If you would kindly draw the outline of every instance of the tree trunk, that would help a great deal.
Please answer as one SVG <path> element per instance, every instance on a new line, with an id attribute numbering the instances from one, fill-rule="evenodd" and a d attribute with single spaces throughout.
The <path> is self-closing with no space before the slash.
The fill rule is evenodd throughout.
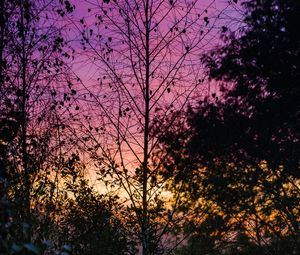
<path id="1" fill-rule="evenodd" d="M 143 206 L 142 223 L 142 231 L 143 251 L 143 255 L 148 255 L 149 243 L 148 222 L 147 193 L 148 171 L 148 149 L 149 127 L 149 103 L 150 99 L 149 95 L 150 77 L 149 78 L 150 72 L 150 66 L 149 53 L 150 55 L 149 46 L 149 35 L 150 31 L 149 18 L 149 13 L 148 9 L 149 5 L 149 1 L 147 0 L 145 6 L 145 28 L 146 34 L 145 32 L 146 39 L 145 52 L 146 60 L 145 58 L 146 65 L 145 80 L 145 115 L 144 138 L 144 148 L 143 171 L 143 190 L 142 194 L 143 198 L 142 197 L 143 203 L 142 201 Z"/>
<path id="2" fill-rule="evenodd" d="M 21 1 L 20 5 L 21 23 L 21 33 L 22 39 L 21 37 L 22 43 L 21 68 L 21 78 L 22 86 L 20 106 L 21 114 L 22 115 L 21 120 L 21 142 L 22 156 L 24 176 L 24 215 L 27 222 L 29 221 L 30 217 L 30 187 L 31 185 L 30 180 L 30 176 L 28 163 L 27 142 L 27 115 L 26 111 L 27 91 L 27 83 L 26 78 L 27 68 L 26 45 L 26 37 L 25 32 L 26 34 L 24 11 L 25 11 L 24 2 L 25 1 Z"/>

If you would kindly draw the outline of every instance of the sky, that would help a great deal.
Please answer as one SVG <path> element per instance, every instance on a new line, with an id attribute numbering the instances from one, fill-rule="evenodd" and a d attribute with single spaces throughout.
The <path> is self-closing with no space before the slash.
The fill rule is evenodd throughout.
<path id="1" fill-rule="evenodd" d="M 140 60 L 140 50 L 143 46 L 143 41 L 139 36 L 139 30 L 131 28 L 132 39 L 138 46 L 133 49 L 133 55 L 129 55 L 130 49 L 123 41 L 127 35 L 122 35 L 119 31 L 126 31 L 118 24 L 125 24 L 118 10 L 114 11 L 110 9 L 110 5 L 104 5 L 103 11 L 100 7 L 103 1 L 90 0 L 86 1 L 78 0 L 72 2 L 76 7 L 74 12 L 69 17 L 69 34 L 70 44 L 76 51 L 75 60 L 72 64 L 73 72 L 81 79 L 77 85 L 78 95 L 77 101 L 80 106 L 80 115 L 83 119 L 76 129 L 81 137 L 91 137 L 89 141 L 93 147 L 97 146 L 99 155 L 105 152 L 118 161 L 124 156 L 124 166 L 133 169 L 138 166 L 138 159 L 142 159 L 143 134 L 142 123 L 139 117 L 133 114 L 144 108 L 142 97 L 142 88 L 138 89 L 139 79 L 143 80 L 144 70 L 142 66 L 136 69 L 141 70 L 141 74 L 133 75 L 135 69 L 132 69 L 130 56 L 137 64 Z M 153 93 L 151 118 L 166 118 L 173 111 L 179 109 L 187 104 L 186 100 L 187 96 L 191 104 L 194 97 L 197 100 L 218 91 L 218 84 L 207 79 L 205 70 L 200 62 L 201 54 L 206 53 L 221 43 L 219 35 L 223 25 L 235 30 L 240 24 L 240 8 L 238 4 L 233 4 L 223 0 L 198 0 L 191 12 L 192 15 L 184 16 L 185 9 L 178 8 L 166 15 L 169 6 L 169 1 L 163 1 L 163 5 L 158 7 L 159 11 L 156 22 L 160 24 L 152 31 L 150 47 L 153 51 L 153 60 L 152 65 L 153 75 L 150 82 Z M 178 21 L 178 31 L 187 30 L 168 44 L 162 38 L 168 34 L 170 27 Z M 178 72 L 171 70 L 186 52 L 188 46 L 190 51 L 186 56 Z M 106 11 L 110 12 L 113 20 L 99 24 L 99 16 L 104 17 Z M 116 82 L 116 77 L 122 78 L 128 92 L 120 91 L 120 83 Z M 90 44 L 81 45 L 82 31 L 89 39 Z M 169 80 L 177 84 L 170 88 L 165 74 L 171 71 Z M 190 6 L 194 2 L 174 1 L 176 6 L 181 2 Z M 117 117 L 120 111 L 124 112 L 128 108 L 127 116 Z M 95 171 L 89 171 L 91 179 L 95 179 Z M 155 145 L 156 137 L 150 141 L 150 147 Z M 116 138 L 123 142 L 120 146 L 116 142 Z M 107 49 L 113 49 L 112 53 L 106 54 Z M 163 21 L 159 18 L 166 14 Z M 155 5 L 160 1 L 153 1 Z M 116 133 L 117 128 L 122 131 Z M 137 18 L 131 15 L 132 20 Z M 200 79 L 202 84 L 197 85 Z M 90 166 L 91 170 L 96 166 Z M 113 72 L 118 73 L 115 77 Z M 118 4 L 124 2 L 119 0 Z M 90 34 L 93 28 L 93 35 Z M 129 14 L 125 12 L 125 16 Z"/>

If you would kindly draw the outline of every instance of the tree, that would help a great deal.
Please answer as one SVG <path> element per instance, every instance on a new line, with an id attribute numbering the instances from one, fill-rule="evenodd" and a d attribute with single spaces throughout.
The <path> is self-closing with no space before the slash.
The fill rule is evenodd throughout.
<path id="1" fill-rule="evenodd" d="M 3 205 L 4 209 L 1 213 L 1 252 L 7 253 L 16 252 L 34 252 L 35 247 L 30 242 L 35 240 L 32 232 L 35 215 L 33 208 L 37 206 L 38 202 L 35 198 L 35 189 L 41 175 L 50 176 L 49 165 L 54 163 L 59 151 L 58 147 L 62 148 L 59 140 L 55 140 L 62 126 L 63 111 L 58 114 L 59 109 L 55 110 L 53 106 L 62 95 L 60 84 L 62 80 L 71 81 L 65 61 L 69 56 L 65 50 L 66 45 L 59 27 L 51 18 L 55 17 L 59 20 L 61 10 L 72 11 L 72 6 L 67 6 L 68 0 L 64 2 L 65 8 L 57 1 L 38 1 L 22 0 L 20 1 L 1 1 L 0 28 L 0 98 L 1 106 L 0 117 L 1 121 L 0 134 L 0 141 L 1 153 L 0 157 L 1 175 L 0 183 L 1 187 L 1 210 Z"/>
<path id="2" fill-rule="evenodd" d="M 82 179 L 77 183 L 79 184 L 72 185 L 75 197 L 74 201 L 70 198 L 68 207 L 65 213 L 64 219 L 61 225 L 63 226 L 60 235 L 66 243 L 70 244 L 72 248 L 72 254 L 122 254 L 128 253 L 131 249 L 129 240 L 126 229 L 118 217 L 119 216 L 114 214 L 119 208 L 115 198 L 105 197 L 92 190 L 86 180 Z"/>
<path id="3" fill-rule="evenodd" d="M 39 205 L 45 210 L 41 210 L 39 217 L 49 224 L 45 232 L 45 226 L 40 225 L 44 229 L 38 234 L 51 244 L 45 251 L 51 254 L 58 253 L 64 250 L 69 253 L 74 254 L 101 254 L 105 255 L 114 254 L 128 254 L 132 247 L 124 225 L 119 216 L 120 207 L 116 197 L 108 195 L 100 195 L 96 189 L 92 188 L 84 174 L 85 166 L 75 153 L 60 163 L 61 170 L 56 177 L 59 183 L 59 189 L 55 194 L 51 194 L 51 184 L 56 187 L 57 185 L 55 180 L 45 185 L 39 193 L 40 200 L 45 201 Z M 54 208 L 49 210 L 47 207 Z"/>
<path id="4" fill-rule="evenodd" d="M 210 77 L 221 82 L 220 91 L 188 110 L 186 118 L 179 123 L 188 127 L 177 126 L 163 138 L 173 164 L 169 164 L 170 171 L 177 176 L 177 184 L 188 179 L 196 180 L 185 189 L 196 200 L 202 196 L 215 203 L 223 214 L 235 218 L 237 224 L 235 232 L 242 230 L 259 246 L 274 254 L 284 253 L 286 243 L 296 253 L 299 245 L 299 148 L 299 72 L 299 35 L 295 29 L 300 5 L 295 1 L 260 1 L 252 0 L 242 2 L 245 9 L 244 26 L 235 34 L 225 27 L 222 34 L 225 44 L 214 50 L 209 54 L 204 55 L 203 60 L 208 68 Z"/>
<path id="5" fill-rule="evenodd" d="M 299 163 L 297 155 L 299 148 L 297 140 L 299 133 L 299 123 L 293 119 L 299 115 L 299 106 L 297 98 L 299 94 L 297 84 L 299 80 L 299 63 L 298 59 L 299 49 L 299 38 L 294 27 L 297 21 L 296 14 L 299 9 L 299 4 L 288 1 L 248 1 L 244 4 L 247 9 L 245 20 L 247 26 L 242 37 L 229 39 L 229 45 L 214 52 L 215 56 L 206 56 L 204 59 L 211 71 L 211 77 L 216 79 L 234 82 L 236 86 L 226 94 L 227 100 L 240 101 L 244 100 L 246 102 L 236 102 L 237 105 L 245 105 L 240 111 L 247 115 L 252 114 L 251 110 L 245 109 L 252 107 L 254 111 L 261 113 L 253 117 L 257 118 L 255 126 L 260 131 L 258 139 L 262 144 L 255 144 L 253 150 L 260 154 L 260 150 L 264 151 L 265 159 L 273 166 L 282 164 L 281 159 L 285 158 L 285 169 L 298 177 L 298 169 Z M 275 151 L 279 145 L 282 149 L 275 156 Z M 284 147 L 290 147 L 288 152 Z M 263 144 L 268 144 L 264 148 Z"/>
<path id="6" fill-rule="evenodd" d="M 130 246 L 117 213 L 118 209 L 115 197 L 98 195 L 90 186 L 84 175 L 84 167 L 77 153 L 77 145 L 70 135 L 74 126 L 74 113 L 78 107 L 75 101 L 77 92 L 74 84 L 74 77 L 70 69 L 71 54 L 63 32 L 67 24 L 64 17 L 75 9 L 69 1 L 43 0 L 39 1 L 23 0 L 1 1 L 0 8 L 0 153 L 0 254 L 125 254 Z"/>
<path id="7" fill-rule="evenodd" d="M 176 116 L 171 114 L 175 109 L 179 110 L 184 107 L 191 96 L 203 89 L 202 84 L 204 77 L 200 70 L 200 63 L 197 55 L 204 50 L 210 37 L 216 21 L 215 14 L 209 7 L 214 6 L 214 0 L 203 7 L 199 1 L 192 2 L 178 1 L 116 1 L 90 2 L 89 15 L 96 18 L 96 22 L 89 18 L 79 19 L 83 29 L 81 42 L 83 49 L 82 54 L 88 58 L 97 69 L 97 76 L 92 84 L 84 84 L 89 94 L 82 96 L 84 103 L 89 103 L 88 110 L 85 105 L 87 123 L 83 123 L 81 127 L 83 144 L 97 163 L 99 177 L 110 187 L 120 187 L 130 202 L 128 209 L 134 219 L 134 231 L 138 233 L 141 243 L 143 254 L 160 254 L 161 250 L 162 240 L 167 236 L 170 226 L 176 222 L 175 211 L 177 207 L 179 197 L 177 193 L 169 211 L 163 207 L 163 203 L 171 199 L 163 196 L 162 192 L 166 184 L 159 174 L 162 168 L 161 160 L 165 155 L 159 155 L 158 139 L 173 123 Z M 162 120 L 167 121 L 168 125 L 162 128 Z"/>

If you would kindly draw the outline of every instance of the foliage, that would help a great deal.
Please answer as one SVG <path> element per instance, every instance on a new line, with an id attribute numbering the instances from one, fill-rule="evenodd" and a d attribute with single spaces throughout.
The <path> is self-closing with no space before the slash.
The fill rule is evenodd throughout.
<path id="1" fill-rule="evenodd" d="M 74 8 L 68 1 L 35 1 L 26 0 L 22 1 L 1 1 L 0 6 L 0 31 L 0 110 L 0 202 L 1 206 L 0 217 L 0 254 L 68 254 L 72 251 L 69 245 L 71 239 L 62 244 L 59 242 L 60 226 L 56 218 L 77 217 L 70 212 L 66 215 L 67 211 L 65 207 L 69 198 L 67 191 L 60 180 L 66 179 L 71 173 L 75 179 L 79 157 L 73 153 L 69 159 L 65 139 L 67 135 L 66 128 L 70 123 L 66 117 L 67 110 L 72 106 L 76 92 L 73 88 L 71 75 L 67 63 L 70 56 L 67 50 L 67 44 L 62 35 L 62 27 L 58 26 L 60 19 L 64 14 L 72 12 Z M 104 213 L 103 224 L 94 226 L 106 228 L 107 232 L 111 223 L 109 216 L 104 219 L 110 208 L 103 208 L 99 212 L 100 217 Z M 82 190 L 76 190 L 76 194 L 88 197 L 94 195 L 90 189 L 83 192 L 83 187 L 87 188 L 87 183 L 82 180 Z M 97 198 L 97 205 L 107 203 Z M 117 230 L 113 236 L 119 236 Z M 75 234 L 67 237 L 75 238 Z M 117 251 L 117 246 L 112 250 Z M 79 246 L 84 244 L 77 242 Z"/>
<path id="2" fill-rule="evenodd" d="M 228 44 L 213 52 L 209 55 L 204 56 L 204 60 L 209 68 L 211 77 L 216 79 L 234 83 L 233 87 L 225 93 L 225 102 L 220 103 L 224 113 L 216 112 L 220 125 L 223 118 L 231 118 L 224 116 L 237 114 L 238 123 L 227 128 L 235 128 L 235 132 L 228 133 L 236 135 L 229 140 L 239 141 L 236 149 L 243 149 L 243 145 L 249 146 L 245 148 L 251 158 L 257 158 L 258 162 L 262 153 L 272 169 L 279 165 L 283 165 L 288 174 L 299 176 L 299 170 L 299 121 L 299 85 L 299 36 L 296 30 L 297 16 L 300 6 L 296 1 L 248 1 L 244 3 L 246 10 L 246 15 L 244 21 L 247 28 L 241 29 L 242 36 L 235 36 L 229 32 L 225 32 L 224 37 Z M 213 109 L 206 109 L 207 112 L 215 110 Z"/>
<path id="3" fill-rule="evenodd" d="M 185 190 L 192 199 L 196 200 L 202 197 L 216 205 L 221 214 L 229 216 L 234 224 L 232 232 L 244 235 L 252 241 L 245 246 L 257 246 L 273 254 L 282 254 L 283 250 L 278 247 L 290 246 L 290 251 L 297 252 L 299 245 L 299 151 L 300 147 L 299 104 L 299 34 L 296 30 L 297 16 L 300 6 L 298 1 L 262 1 L 250 0 L 243 3 L 245 10 L 244 22 L 246 26 L 234 33 L 224 27 L 222 36 L 226 44 L 203 56 L 203 60 L 206 64 L 211 78 L 221 82 L 220 91 L 200 102 L 198 106 L 189 108 L 184 119 L 180 121 L 173 131 L 166 134 L 163 140 L 171 158 L 166 164 L 168 172 L 175 177 L 174 185 L 184 182 L 189 182 Z M 251 248 L 246 254 L 251 254 L 256 250 Z"/>
<path id="4" fill-rule="evenodd" d="M 233 5 L 238 11 L 237 1 L 230 1 L 223 11 L 218 11 L 213 0 L 206 7 L 196 1 L 129 0 L 88 2 L 87 16 L 76 22 L 73 14 L 75 7 L 69 0 L 1 0 L 0 5 L 0 254 L 63 254 L 137 254 L 139 249 L 144 254 L 205 254 L 216 255 L 299 254 L 300 191 L 299 158 L 300 151 L 299 80 L 299 39 L 297 16 L 300 11 L 299 1 L 285 0 L 244 0 L 241 5 L 244 11 L 243 25 L 233 32 L 234 24 L 227 27 L 222 19 L 226 9 Z M 80 32 L 80 41 L 73 42 L 85 66 L 75 76 L 73 66 L 79 65 L 74 59 L 76 51 L 67 42 L 68 36 L 74 37 L 74 31 L 67 30 L 70 20 Z M 193 100 L 203 92 L 205 78 L 208 73 L 211 83 L 220 84 L 218 91 L 195 105 Z M 100 182 L 107 190 L 105 194 L 92 186 L 84 173 L 95 169 Z M 215 28 L 220 22 L 222 45 L 207 53 L 208 44 L 213 41 Z M 97 75 L 87 82 L 79 78 L 90 67 Z M 207 74 L 202 71 L 203 65 L 209 70 Z M 182 111 L 190 103 L 186 112 Z M 81 91 L 76 90 L 80 83 Z"/>
<path id="5" fill-rule="evenodd" d="M 118 219 L 118 215 L 112 213 L 122 209 L 116 202 L 116 197 L 107 197 L 100 195 L 90 187 L 88 183 L 85 179 L 79 178 L 76 182 L 68 183 L 70 194 L 65 206 L 62 219 L 59 225 L 61 229 L 59 234 L 60 236 L 60 242 L 69 244 L 72 249 L 72 254 L 105 254 L 109 255 L 116 254 L 125 254 L 129 248 L 128 237 L 122 222 Z"/>

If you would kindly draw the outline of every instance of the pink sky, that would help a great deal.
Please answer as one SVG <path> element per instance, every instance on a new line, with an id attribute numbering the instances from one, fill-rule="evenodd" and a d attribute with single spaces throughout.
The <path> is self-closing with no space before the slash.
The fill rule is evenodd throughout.
<path id="1" fill-rule="evenodd" d="M 199 24 L 199 30 L 188 30 L 182 37 L 182 41 L 167 47 L 170 52 L 162 51 L 152 66 L 158 65 L 163 76 L 176 61 L 184 51 L 183 45 L 196 45 L 185 61 L 186 67 L 176 74 L 179 78 L 175 80 L 177 87 L 167 92 L 167 82 L 159 89 L 159 84 L 162 79 L 158 73 L 151 81 L 151 87 L 156 94 L 152 101 L 155 106 L 152 110 L 151 117 L 171 112 L 170 104 L 176 110 L 183 106 L 186 96 L 190 95 L 199 79 L 203 80 L 206 76 L 202 69 L 200 61 L 201 53 L 206 52 L 219 44 L 219 32 L 223 25 L 235 28 L 239 23 L 238 5 L 228 5 L 228 1 L 221 0 L 217 1 L 207 0 L 197 1 L 194 11 L 194 17 L 200 15 L 195 24 Z M 79 22 L 84 16 L 88 29 L 92 26 L 94 31 L 98 28 L 92 25 L 96 20 L 95 16 L 102 12 L 94 6 L 95 0 L 85 1 L 79 0 L 73 2 L 76 6 L 75 12 L 69 17 L 73 24 L 73 35 L 78 33 L 77 40 L 73 41 L 73 46 L 77 51 L 74 68 L 74 72 L 81 78 L 82 82 L 78 87 L 79 102 L 81 106 L 80 115 L 84 114 L 92 120 L 83 119 L 82 124 L 78 126 L 78 131 L 84 133 L 89 132 L 97 142 L 101 144 L 103 140 L 106 145 L 111 143 L 111 148 L 116 151 L 116 160 L 120 157 L 115 141 L 117 134 L 113 131 L 114 127 L 107 117 L 109 115 L 118 123 L 118 102 L 117 93 L 110 93 L 108 87 L 104 88 L 110 83 L 106 73 L 107 67 L 100 63 L 99 56 L 88 48 L 84 50 L 79 42 L 81 38 L 80 31 L 84 30 L 84 25 Z M 132 75 L 130 66 L 126 67 L 126 48 L 122 47 L 121 38 L 112 27 L 106 29 L 103 25 L 99 32 L 102 36 L 100 40 L 93 42 L 99 53 L 104 43 L 109 43 L 115 52 L 120 51 L 122 55 L 110 54 L 111 61 L 122 78 L 129 88 L 131 96 L 136 99 L 138 104 L 134 107 L 134 100 L 126 101 L 126 92 L 123 96 L 122 107 L 126 104 L 128 108 L 143 107 L 143 100 L 138 99 L 141 95 L 141 91 L 136 87 L 132 87 L 133 83 L 137 84 L 137 80 Z M 124 131 L 136 155 L 130 149 L 127 144 L 122 145 L 122 152 L 126 157 L 126 165 L 131 166 L 134 161 L 140 157 L 143 133 L 139 132 L 139 122 L 137 117 L 121 118 Z M 192 92 L 198 98 L 217 91 L 217 83 L 210 84 L 206 80 Z M 165 20 L 157 30 L 162 36 L 168 32 L 172 21 Z M 151 46 L 154 50 L 160 37 L 155 34 Z M 160 64 L 160 56 L 165 53 L 171 56 L 164 60 L 166 64 Z M 99 129 L 106 125 L 108 130 L 95 133 L 95 129 Z M 93 97 L 88 96 L 87 90 L 93 93 Z M 199 36 L 202 29 L 205 36 Z M 89 131 L 88 126 L 93 126 L 93 130 Z M 108 112 L 103 117 L 103 110 Z M 209 23 L 204 20 L 207 16 Z M 176 15 L 181 16 L 180 11 Z M 111 43 L 109 37 L 113 38 Z M 98 84 L 103 81 L 103 85 Z"/>

